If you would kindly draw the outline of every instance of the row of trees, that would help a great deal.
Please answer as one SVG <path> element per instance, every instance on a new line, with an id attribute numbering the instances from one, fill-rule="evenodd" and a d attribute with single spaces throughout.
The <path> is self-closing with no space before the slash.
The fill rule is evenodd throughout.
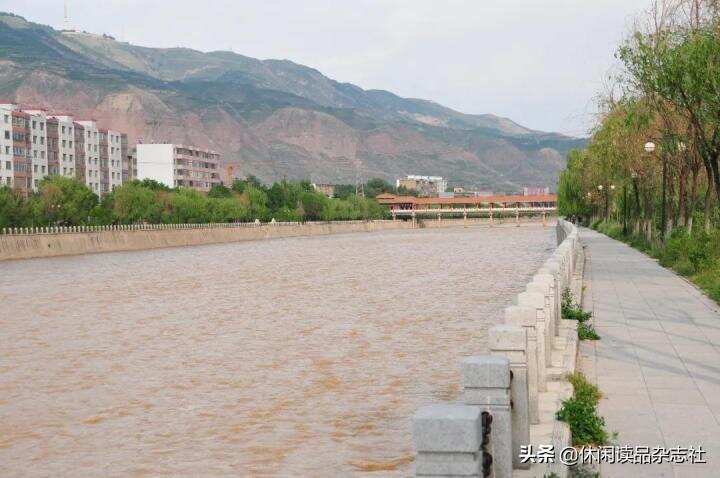
<path id="1" fill-rule="evenodd" d="M 560 213 L 590 221 L 594 219 L 615 220 L 622 225 L 624 234 L 640 234 L 649 242 L 667 238 L 675 227 L 690 231 L 700 221 L 707 232 L 717 223 L 720 194 L 720 8 L 717 0 L 659 0 L 654 3 L 647 16 L 638 22 L 631 36 L 620 46 L 617 56 L 624 66 L 623 73 L 603 101 L 603 112 L 586 149 L 570 153 L 566 170 L 561 175 L 558 186 Z"/>
<path id="2" fill-rule="evenodd" d="M 268 187 L 253 177 L 237 181 L 231 187 L 215 186 L 207 195 L 188 188 L 171 189 L 157 182 L 149 180 L 127 182 L 100 200 L 89 188 L 75 179 L 58 176 L 51 176 L 42 180 L 36 193 L 26 198 L 7 187 L 0 188 L 0 228 L 8 227 L 95 225 L 150 223 L 191 223 L 252 221 L 257 220 L 300 221 L 376 219 L 386 216 L 386 210 L 373 199 L 368 199 L 349 194 L 342 198 L 331 199 L 318 192 L 307 182 L 280 181 Z"/>

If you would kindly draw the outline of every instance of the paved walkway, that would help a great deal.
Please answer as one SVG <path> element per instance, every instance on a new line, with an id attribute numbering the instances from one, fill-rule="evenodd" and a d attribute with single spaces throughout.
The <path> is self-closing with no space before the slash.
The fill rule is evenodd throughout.
<path id="1" fill-rule="evenodd" d="M 587 283 L 583 306 L 594 313 L 596 327 L 602 339 L 597 342 L 581 342 L 581 369 L 597 382 L 604 395 L 600 405 L 600 413 L 605 417 L 608 430 L 620 433 L 615 444 L 652 447 L 703 446 L 708 465 L 668 464 L 632 465 L 602 465 L 601 477 L 720 477 L 720 313 L 717 305 L 684 279 L 661 267 L 652 259 L 626 245 L 584 228 L 580 233 L 587 257 L 585 276 Z"/>

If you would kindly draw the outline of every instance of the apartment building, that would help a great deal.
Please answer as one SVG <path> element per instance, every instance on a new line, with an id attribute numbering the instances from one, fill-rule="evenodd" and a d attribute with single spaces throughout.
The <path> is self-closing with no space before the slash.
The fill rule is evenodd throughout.
<path id="1" fill-rule="evenodd" d="M 123 170 L 127 156 L 127 136 L 119 131 L 99 129 L 95 121 L 75 121 L 72 116 L 63 114 L 49 114 L 41 109 L 22 109 L 17 105 L 9 103 L 0 103 L 0 185 L 12 187 L 26 194 L 37 190 L 42 179 L 51 174 L 73 177 L 83 182 L 98 195 L 104 195 L 121 185 L 126 174 Z"/>
<path id="2" fill-rule="evenodd" d="M 100 173 L 100 193 L 105 194 L 113 190 L 118 186 L 122 184 L 122 165 L 123 161 L 122 148 L 121 133 L 111 130 L 105 130 L 101 129 L 99 132 L 99 151 Z"/>
<path id="3" fill-rule="evenodd" d="M 438 176 L 431 176 L 409 175 L 407 176 L 396 180 L 396 187 L 402 187 L 408 190 L 415 191 L 420 195 L 429 196 L 442 195 L 447 190 L 447 180 Z"/>
<path id="4" fill-rule="evenodd" d="M 33 164 L 30 143 L 31 137 L 30 132 L 31 116 L 20 110 L 14 104 L 0 104 L 0 113 L 2 117 L 2 139 L 0 155 L 0 174 L 2 178 L 3 185 L 15 188 L 25 194 L 29 193 L 33 188 L 32 175 Z"/>
<path id="5" fill-rule="evenodd" d="M 28 128 L 28 135 L 27 139 L 28 149 L 28 153 L 32 170 L 32 189 L 37 190 L 40 181 L 49 174 L 48 168 L 47 149 L 47 114 L 45 110 L 36 109 L 34 110 L 22 110 L 27 114 Z"/>
<path id="6" fill-rule="evenodd" d="M 138 144 L 136 150 L 138 179 L 152 179 L 162 183 L 169 187 L 187 187 L 206 192 L 210 190 L 213 186 L 221 184 L 219 165 L 220 155 L 215 152 L 185 145 L 167 144 Z"/>
<path id="7" fill-rule="evenodd" d="M 48 119 L 48 167 L 51 174 L 56 174 L 67 177 L 76 177 L 76 162 L 74 122 L 72 117 L 68 115 L 51 115 Z"/>
<path id="8" fill-rule="evenodd" d="M 101 175 L 100 152 L 100 134 L 95 120 L 83 120 L 74 122 L 76 149 L 76 177 L 80 180 L 84 180 L 87 186 L 99 196 L 101 193 Z"/>

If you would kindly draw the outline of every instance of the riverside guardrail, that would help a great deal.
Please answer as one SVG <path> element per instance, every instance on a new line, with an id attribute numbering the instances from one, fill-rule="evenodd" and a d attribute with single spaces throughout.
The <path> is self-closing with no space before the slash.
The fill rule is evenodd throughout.
<path id="1" fill-rule="evenodd" d="M 504 315 L 505 325 L 491 327 L 488 336 L 489 351 L 487 355 L 466 358 L 460 364 L 462 387 L 460 402 L 423 406 L 413 417 L 413 439 L 416 451 L 415 476 L 472 477 L 510 478 L 514 469 L 528 469 L 531 465 L 521 460 L 521 446 L 530 444 L 530 426 L 540 423 L 539 397 L 549 380 L 564 380 L 568 373 L 574 371 L 575 359 L 568 360 L 567 355 L 577 355 L 577 330 L 572 321 L 561 321 L 560 292 L 569 287 L 575 273 L 575 257 L 581 251 L 576 226 L 559 218 L 557 225 L 558 248 L 534 276 L 524 292 L 517 295 L 516 304 L 508 307 Z M 552 435 L 557 455 L 561 448 L 570 444 L 569 428 L 564 423 L 554 422 Z M 555 461 L 550 472 L 561 478 L 567 476 L 568 470 Z M 554 350 L 562 363 L 559 371 L 552 361 Z"/>
<path id="2" fill-rule="evenodd" d="M 255 222 L 249 223 L 151 224 L 94 226 L 64 226 L 0 229 L 0 260 L 34 258 L 104 252 L 132 251 L 159 248 L 237 242 L 275 238 L 325 235 L 329 234 L 401 229 L 410 229 L 417 226 L 409 221 L 376 220 L 368 221 L 356 221 L 298 222 L 281 222 L 273 221 L 266 223 Z"/>
<path id="3" fill-rule="evenodd" d="M 4 235 L 25 235 L 48 234 L 66 234 L 86 232 L 135 231 L 168 230 L 210 229 L 225 228 L 254 228 L 264 226 L 296 226 L 304 224 L 323 224 L 327 225 L 379 223 L 392 223 L 392 220 L 374 220 L 370 221 L 360 220 L 349 220 L 347 221 L 323 221 L 299 222 L 284 222 L 274 221 L 263 223 L 258 221 L 252 222 L 222 223 L 199 223 L 177 224 L 143 224 L 121 225 L 83 226 L 26 227 L 22 228 L 1 228 L 0 233 Z"/>

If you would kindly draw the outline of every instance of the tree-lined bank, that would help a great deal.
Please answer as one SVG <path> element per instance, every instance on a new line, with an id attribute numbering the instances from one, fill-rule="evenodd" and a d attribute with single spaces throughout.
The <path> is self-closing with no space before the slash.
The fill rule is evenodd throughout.
<path id="1" fill-rule="evenodd" d="M 280 181 L 268 187 L 251 176 L 244 180 L 235 181 L 231 188 L 216 186 L 207 195 L 188 188 L 171 189 L 152 180 L 132 181 L 119 187 L 101 199 L 82 183 L 74 179 L 51 175 L 40 183 L 38 192 L 26 198 L 7 187 L 0 188 L 0 228 L 22 227 L 100 225 L 149 223 L 153 224 L 212 223 L 263 221 L 313 221 L 379 219 L 386 216 L 386 210 L 374 200 L 374 196 L 382 192 L 396 192 L 392 186 L 381 180 L 371 180 L 363 186 L 367 197 L 356 196 L 349 186 L 340 187 L 338 197 L 330 198 L 315 190 L 309 182 Z"/>
<path id="2" fill-rule="evenodd" d="M 586 149 L 570 152 L 566 170 L 561 173 L 558 188 L 560 213 L 580 220 L 658 257 L 662 264 L 692 278 L 715 298 L 720 300 L 720 215 L 718 209 L 720 194 L 720 5 L 714 0 L 657 1 L 648 16 L 637 23 L 648 27 L 638 27 L 619 48 L 617 55 L 625 67 L 612 94 L 606 95 L 603 112 Z"/>

